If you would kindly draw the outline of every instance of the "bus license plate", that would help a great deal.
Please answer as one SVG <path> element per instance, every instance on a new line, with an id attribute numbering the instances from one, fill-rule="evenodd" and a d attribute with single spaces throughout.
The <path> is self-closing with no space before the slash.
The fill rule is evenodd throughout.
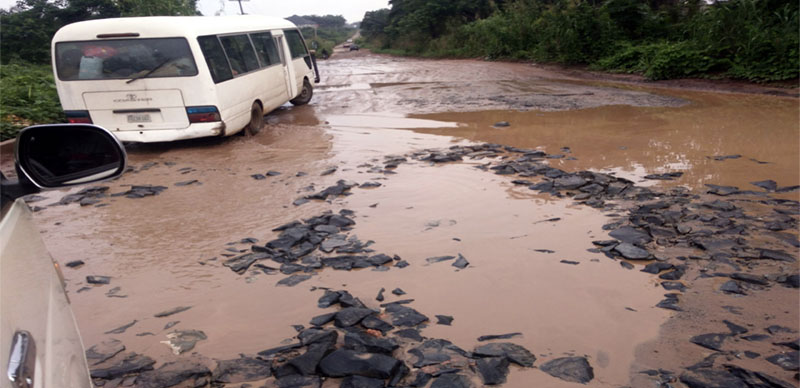
<path id="1" fill-rule="evenodd" d="M 130 123 L 147 123 L 151 122 L 151 118 L 150 114 L 142 113 L 144 114 L 128 114 L 127 117 L 127 121 Z"/>

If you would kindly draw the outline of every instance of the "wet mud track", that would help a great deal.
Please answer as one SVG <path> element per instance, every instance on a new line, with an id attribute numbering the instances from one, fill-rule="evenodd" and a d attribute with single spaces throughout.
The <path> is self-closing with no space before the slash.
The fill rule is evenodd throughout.
<path id="1" fill-rule="evenodd" d="M 338 338 L 313 347 L 317 353 L 353 356 L 345 351 L 388 355 L 410 369 L 397 386 L 409 386 L 425 373 L 449 387 L 468 381 L 476 385 L 505 379 L 504 387 L 574 386 L 592 370 L 588 386 L 703 386 L 705 380 L 741 387 L 744 381 L 796 385 L 798 322 L 797 264 L 798 154 L 797 99 L 775 97 L 643 88 L 639 86 L 583 83 L 528 66 L 467 61 L 423 61 L 363 55 L 324 62 L 323 79 L 310 106 L 281 109 L 267 116 L 268 127 L 253 138 L 210 139 L 173 144 L 130 146 L 131 171 L 102 190 L 46 193 L 31 203 L 49 249 L 64 269 L 68 289 L 85 344 L 114 357 L 90 359 L 107 384 L 165 385 L 164 376 L 183 376 L 183 385 L 205 382 L 238 387 L 244 381 L 334 387 L 346 373 L 325 368 L 286 363 L 312 351 L 310 319 L 333 311 L 318 307 L 321 297 L 344 289 L 361 304 L 343 303 L 337 309 L 363 308 L 361 321 L 321 325 Z M 394 314 L 383 304 L 413 298 L 408 306 L 428 319 L 411 325 L 425 339 L 397 337 L 403 326 L 375 333 L 375 318 L 392 324 Z M 536 356 L 531 368 L 508 355 L 477 351 L 486 343 L 512 343 Z M 402 368 L 391 362 L 386 373 L 358 372 L 362 376 L 391 382 Z M 571 377 L 545 372 L 565 362 L 578 374 Z M 477 341 L 480 335 L 522 333 L 503 340 Z M 248 377 L 229 377 L 237 364 L 253 373 Z M 108 276 L 108 284 L 89 284 L 86 276 Z M 397 342 L 379 350 L 370 338 Z M 137 368 L 110 373 L 120 364 Z"/>

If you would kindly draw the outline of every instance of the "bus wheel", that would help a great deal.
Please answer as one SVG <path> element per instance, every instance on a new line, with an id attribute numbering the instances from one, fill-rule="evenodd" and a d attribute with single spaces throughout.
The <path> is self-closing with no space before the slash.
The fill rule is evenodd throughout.
<path id="1" fill-rule="evenodd" d="M 245 129 L 246 135 L 252 136 L 258 133 L 262 128 L 264 124 L 263 114 L 263 110 L 258 102 L 254 102 L 251 108 L 251 115 L 250 122 Z"/>
<path id="2" fill-rule="evenodd" d="M 308 103 L 311 99 L 313 95 L 313 91 L 312 86 L 308 80 L 309 79 L 304 79 L 303 88 L 300 94 L 294 99 L 290 101 L 293 105 L 304 105 Z"/>

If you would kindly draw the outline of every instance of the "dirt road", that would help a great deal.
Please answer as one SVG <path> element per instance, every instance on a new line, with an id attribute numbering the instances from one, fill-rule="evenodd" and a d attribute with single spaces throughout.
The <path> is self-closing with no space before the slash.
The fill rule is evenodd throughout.
<path id="1" fill-rule="evenodd" d="M 99 195 L 79 195 L 75 203 L 52 205 L 71 192 L 50 192 L 31 204 L 48 248 L 63 267 L 69 293 L 86 347 L 117 338 L 127 349 L 102 365 L 111 365 L 129 351 L 152 358 L 156 369 L 173 360 L 191 360 L 215 370 L 218 360 L 232 360 L 293 342 L 300 324 L 308 328 L 310 318 L 336 310 L 316 306 L 325 289 L 346 290 L 370 308 L 381 309 L 375 298 L 383 288 L 385 302 L 413 298 L 412 308 L 430 318 L 419 332 L 428 339 L 445 339 L 468 351 L 487 343 L 476 339 L 487 334 L 522 333 L 507 340 L 530 350 L 536 359 L 533 369 L 512 364 L 506 387 L 569 387 L 577 384 L 543 364 L 564 357 L 585 360 L 593 372 L 588 387 L 654 386 L 663 381 L 681 387 L 680 377 L 709 378 L 705 370 L 731 371 L 722 364 L 738 365 L 796 385 L 797 351 L 779 344 L 797 339 L 799 298 L 790 276 L 797 276 L 797 186 L 800 182 L 800 136 L 797 98 L 661 88 L 585 80 L 525 64 L 403 59 L 342 51 L 320 65 L 322 79 L 309 106 L 281 108 L 267 116 L 268 126 L 256 136 L 128 147 L 132 170 Z M 277 226 L 321 215 L 330 210 L 356 223 L 328 234 L 312 256 L 329 257 L 325 244 L 343 254 L 399 256 L 390 263 L 345 271 L 328 261 L 276 259 Z M 632 245 L 648 252 L 638 260 L 608 233 L 629 224 L 648 238 Z M 170 332 L 191 330 L 204 332 L 191 351 L 176 355 L 164 342 Z M 274 260 L 255 259 L 237 273 L 236 258 L 265 247 Z M 705 333 L 725 333 L 714 351 L 689 340 Z M 420 343 L 402 339 L 394 357 L 419 362 L 407 351 Z M 143 198 L 110 195 L 130 191 L 132 185 L 163 186 L 138 189 Z M 462 365 L 461 372 L 479 386 L 482 374 Z M 110 284 L 87 285 L 89 275 L 110 276 Z M 788 368 L 766 359 L 776 354 L 789 354 Z M 154 314 L 180 306 L 192 308 L 160 319 Z M 713 368 L 686 370 L 711 355 Z M 460 148 L 491 142 L 510 147 L 495 149 Z M 723 319 L 742 326 L 749 334 L 730 332 Z M 623 185 L 628 194 L 610 193 L 609 180 Z M 763 259 L 764 249 L 786 253 L 777 260 Z M 652 274 L 639 271 L 652 263 L 666 263 Z M 704 205 L 715 201 L 733 205 L 725 211 Z M 277 379 L 254 373 L 255 385 Z M 775 180 L 770 191 L 750 182 Z M 585 180 L 606 183 L 593 193 Z M 339 387 L 339 379 L 326 379 L 321 386 Z M 292 286 L 277 284 L 290 277 L 299 284 Z M 528 188 L 543 180 L 552 188 Z M 460 254 L 469 265 L 453 266 Z M 380 319 L 389 320 L 392 314 L 380 309 Z M 760 341 L 743 338 L 755 334 L 765 335 Z M 583 183 L 571 187 L 580 170 Z M 66 264 L 79 260 L 85 263 L 72 269 Z M 247 380 L 228 379 L 230 387 Z M 709 184 L 741 188 L 716 189 Z"/>

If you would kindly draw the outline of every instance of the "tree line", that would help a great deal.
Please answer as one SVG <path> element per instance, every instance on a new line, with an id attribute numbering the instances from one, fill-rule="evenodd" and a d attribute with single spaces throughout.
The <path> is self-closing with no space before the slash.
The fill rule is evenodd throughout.
<path id="1" fill-rule="evenodd" d="M 79 21 L 127 16 L 184 15 L 198 15 L 196 0 L 58 0 L 54 1 L 42 0 L 19 0 L 15 6 L 8 10 L 0 10 L 0 22 L 3 26 L 0 30 L 0 59 L 4 64 L 18 60 L 39 64 L 50 63 L 50 42 L 56 31 L 65 25 Z"/>
<path id="2" fill-rule="evenodd" d="M 651 79 L 690 77 L 726 77 L 759 81 L 779 81 L 796 79 L 800 73 L 800 20 L 797 0 L 622 0 L 389 0 L 390 8 L 367 12 L 361 24 L 362 34 L 369 45 L 380 52 L 439 57 L 484 57 L 490 59 L 528 60 L 573 65 L 588 65 L 594 69 L 642 74 Z"/>

